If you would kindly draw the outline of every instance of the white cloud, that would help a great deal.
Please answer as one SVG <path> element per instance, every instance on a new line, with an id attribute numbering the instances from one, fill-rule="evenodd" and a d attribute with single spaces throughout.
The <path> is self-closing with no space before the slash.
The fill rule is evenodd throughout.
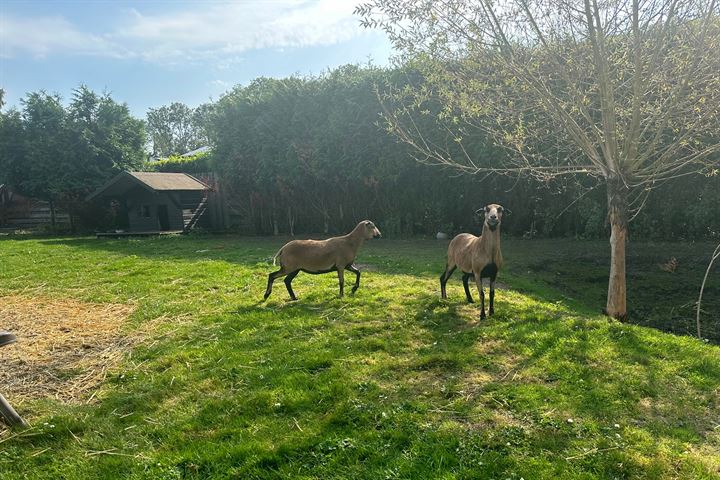
<path id="1" fill-rule="evenodd" d="M 36 57 L 44 57 L 57 52 L 69 52 L 82 55 L 99 55 L 113 57 L 123 57 L 130 56 L 131 52 L 103 37 L 87 33 L 81 32 L 66 20 L 61 17 L 46 17 L 30 19 L 23 19 L 6 16 L 1 16 L 0 21 L 0 56 L 10 58 L 22 53 L 28 53 Z"/>
<path id="2" fill-rule="evenodd" d="M 219 88 L 224 90 L 229 88 L 233 85 L 231 84 L 233 83 L 219 79 L 216 79 L 209 82 L 208 81 L 208 85 L 212 87 L 219 87 Z"/>
<path id="3" fill-rule="evenodd" d="M 226 62 L 246 51 L 265 48 L 277 49 L 329 45 L 349 40 L 363 33 L 357 18 L 351 14 L 358 0 L 277 0 L 225 3 L 204 3 L 180 10 L 157 14 L 144 14 L 137 10 L 129 10 L 111 30 L 99 35 L 85 33 L 61 17 L 25 19 L 1 17 L 0 55 L 11 56 L 26 52 L 36 56 L 43 56 L 58 52 L 116 57 L 139 57 L 152 62 L 172 64 L 185 62 L 216 63 Z"/>

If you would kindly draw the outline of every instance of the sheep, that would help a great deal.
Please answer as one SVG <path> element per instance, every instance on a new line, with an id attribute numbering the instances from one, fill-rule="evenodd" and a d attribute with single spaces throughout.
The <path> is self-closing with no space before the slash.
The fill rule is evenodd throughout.
<path id="1" fill-rule="evenodd" d="M 497 204 L 490 204 L 477 212 L 484 211 L 484 220 L 482 233 L 479 237 L 466 233 L 459 234 L 452 239 L 448 247 L 446 269 L 440 277 L 441 293 L 441 298 L 446 300 L 446 283 L 456 268 L 459 267 L 463 273 L 462 279 L 467 301 L 473 304 L 473 300 L 468 287 L 468 280 L 473 276 L 479 292 L 481 303 L 481 319 L 486 318 L 485 311 L 484 293 L 482 283 L 482 278 L 490 278 L 490 292 L 489 315 L 494 315 L 494 297 L 496 276 L 502 265 L 502 256 L 500 246 L 500 226 L 504 208 Z"/>
<path id="2" fill-rule="evenodd" d="M 292 288 L 291 282 L 300 271 L 312 274 L 319 274 L 337 271 L 339 282 L 339 297 L 344 295 L 344 269 L 356 274 L 356 280 L 351 292 L 354 294 L 360 285 L 360 272 L 354 264 L 355 259 L 358 251 L 366 239 L 381 238 L 381 233 L 372 221 L 366 220 L 359 223 L 349 234 L 324 240 L 293 240 L 284 245 L 277 253 L 273 259 L 273 265 L 279 259 L 281 268 L 277 271 L 269 274 L 264 300 L 268 298 L 272 291 L 272 286 L 275 279 L 286 276 L 284 282 L 292 301 L 297 299 Z"/>

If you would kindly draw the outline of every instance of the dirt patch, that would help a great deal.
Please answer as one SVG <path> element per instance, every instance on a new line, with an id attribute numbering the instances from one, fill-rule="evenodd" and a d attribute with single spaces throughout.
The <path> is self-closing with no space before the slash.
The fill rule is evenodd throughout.
<path id="1" fill-rule="evenodd" d="M 5 396 L 13 402 L 48 397 L 69 403 L 76 403 L 93 397 L 90 393 L 105 377 L 109 369 L 118 364 L 135 340 L 121 333 L 121 328 L 135 307 L 131 305 L 86 303 L 70 299 L 53 299 L 44 297 L 2 296 L 0 300 L 0 330 L 7 330 L 18 336 L 18 342 L 0 349 L 0 388 Z"/>

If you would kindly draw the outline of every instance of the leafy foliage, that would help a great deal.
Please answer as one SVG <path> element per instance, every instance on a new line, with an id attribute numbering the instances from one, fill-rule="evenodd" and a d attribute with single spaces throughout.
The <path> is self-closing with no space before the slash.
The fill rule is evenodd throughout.
<path id="1" fill-rule="evenodd" d="M 180 102 L 174 102 L 169 105 L 150 109 L 147 114 L 147 128 L 149 137 L 152 143 L 152 156 L 163 158 L 183 154 L 208 144 L 207 120 L 212 110 L 212 104 L 204 104 L 194 109 Z"/>
<path id="2" fill-rule="evenodd" d="M 498 202 L 512 210 L 503 228 L 514 235 L 597 238 L 607 235 L 607 188 L 593 178 L 563 178 L 543 179 L 479 175 L 458 176 L 454 171 L 416 162 L 417 151 L 387 132 L 381 116 L 383 109 L 401 107 L 393 98 L 378 98 L 379 92 L 413 90 L 429 85 L 422 74 L 412 66 L 395 69 L 346 66 L 316 78 L 259 79 L 245 87 L 237 87 L 218 101 L 211 121 L 215 147 L 215 165 L 228 188 L 228 198 L 237 214 L 234 220 L 246 233 L 343 232 L 363 218 L 373 218 L 387 235 L 433 235 L 438 231 L 453 233 L 475 229 L 474 210 L 487 203 Z M 643 209 L 634 220 L 633 235 L 639 238 L 693 238 L 717 235 L 720 231 L 720 209 L 716 208 L 720 176 L 693 175 L 667 182 L 662 190 L 649 192 Z M 408 115 L 428 139 L 451 148 L 489 166 L 503 167 L 508 154 L 479 133 L 464 136 L 462 147 L 453 141 L 447 142 L 430 112 L 412 111 Z M 667 198 L 673 198 L 672 212 L 667 209 Z M 439 112 L 440 104 L 426 106 Z"/>
<path id="3" fill-rule="evenodd" d="M 136 169 L 141 165 L 144 157 L 145 132 L 142 122 L 132 117 L 126 105 L 116 103 L 108 94 L 98 95 L 83 85 L 74 91 L 69 105 L 65 108 L 59 95 L 51 95 L 42 91 L 30 93 L 22 100 L 22 111 L 12 110 L 1 115 L 0 155 L 0 180 L 12 185 L 23 194 L 54 202 L 62 202 L 68 205 L 78 204 L 90 192 L 120 171 Z"/>
<path id="4" fill-rule="evenodd" d="M 202 153 L 190 156 L 182 156 L 176 155 L 156 161 L 147 162 L 144 167 L 145 171 L 160 172 L 199 173 L 211 172 L 212 154 L 208 152 Z"/>

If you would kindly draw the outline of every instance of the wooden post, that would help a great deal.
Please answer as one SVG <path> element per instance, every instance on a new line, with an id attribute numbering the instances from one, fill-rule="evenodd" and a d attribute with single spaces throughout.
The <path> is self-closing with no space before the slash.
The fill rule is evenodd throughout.
<path id="1" fill-rule="evenodd" d="M 56 218 L 55 205 L 53 200 L 50 200 L 49 204 L 51 216 L 51 224 L 52 232 L 55 233 L 56 231 Z"/>
<path id="2" fill-rule="evenodd" d="M 11 405 L 10 405 L 2 394 L 0 394 L 0 413 L 6 422 L 10 426 L 28 426 L 24 419 L 18 415 Z"/>
<path id="3" fill-rule="evenodd" d="M 0 414 L 9 426 L 28 426 L 24 419 L 18 415 L 2 394 L 0 394 Z M 16 336 L 8 332 L 0 331 L 0 347 L 2 347 L 16 342 Z"/>

